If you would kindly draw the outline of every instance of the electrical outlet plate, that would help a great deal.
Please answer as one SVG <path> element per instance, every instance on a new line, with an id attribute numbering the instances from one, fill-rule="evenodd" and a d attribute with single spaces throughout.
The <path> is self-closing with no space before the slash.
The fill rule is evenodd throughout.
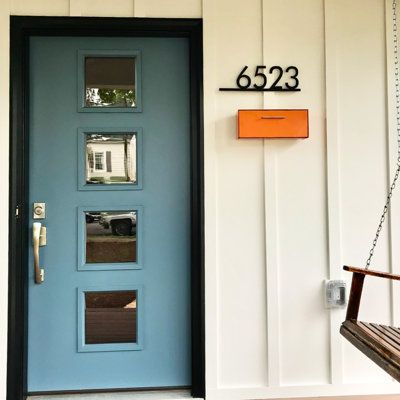
<path id="1" fill-rule="evenodd" d="M 342 308 L 346 307 L 347 301 L 347 289 L 346 282 L 342 280 L 325 280 L 325 307 L 330 309 L 333 308 Z"/>

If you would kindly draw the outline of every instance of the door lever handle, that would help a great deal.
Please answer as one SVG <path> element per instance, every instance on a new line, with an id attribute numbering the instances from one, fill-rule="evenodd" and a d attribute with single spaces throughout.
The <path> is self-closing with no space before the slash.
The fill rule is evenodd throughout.
<path id="1" fill-rule="evenodd" d="M 42 226 L 40 222 L 33 222 L 33 248 L 34 262 L 34 266 L 35 284 L 41 284 L 44 280 L 44 269 L 40 267 L 40 255 L 39 250 L 40 246 L 46 245 L 46 228 Z"/>

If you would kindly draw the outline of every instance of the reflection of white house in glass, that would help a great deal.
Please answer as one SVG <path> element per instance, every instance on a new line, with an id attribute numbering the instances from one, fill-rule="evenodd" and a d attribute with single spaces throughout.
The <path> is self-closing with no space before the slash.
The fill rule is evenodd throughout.
<path id="1" fill-rule="evenodd" d="M 123 134 L 88 134 L 86 141 L 86 182 L 92 184 L 113 184 L 136 183 L 136 135 L 131 133 Z"/>

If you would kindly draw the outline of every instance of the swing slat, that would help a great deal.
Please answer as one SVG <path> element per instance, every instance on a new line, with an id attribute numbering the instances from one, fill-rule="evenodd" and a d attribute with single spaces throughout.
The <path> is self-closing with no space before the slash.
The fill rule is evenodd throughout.
<path id="1" fill-rule="evenodd" d="M 380 329 L 373 331 L 371 324 L 361 322 L 353 320 L 347 320 L 342 325 L 340 331 L 343 336 L 351 343 L 395 379 L 400 382 L 400 350 L 392 345 L 393 343 L 388 341 L 388 337 L 383 332 L 386 329 L 390 329 L 390 327 L 379 325 Z M 398 336 L 398 340 L 400 340 L 400 333 Z"/>

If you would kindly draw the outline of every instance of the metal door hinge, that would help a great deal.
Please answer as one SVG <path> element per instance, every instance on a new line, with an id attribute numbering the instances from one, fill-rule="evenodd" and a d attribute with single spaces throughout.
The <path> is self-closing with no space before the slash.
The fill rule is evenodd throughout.
<path id="1" fill-rule="evenodd" d="M 19 207 L 18 205 L 15 209 L 15 217 L 18 218 L 19 218 Z"/>

